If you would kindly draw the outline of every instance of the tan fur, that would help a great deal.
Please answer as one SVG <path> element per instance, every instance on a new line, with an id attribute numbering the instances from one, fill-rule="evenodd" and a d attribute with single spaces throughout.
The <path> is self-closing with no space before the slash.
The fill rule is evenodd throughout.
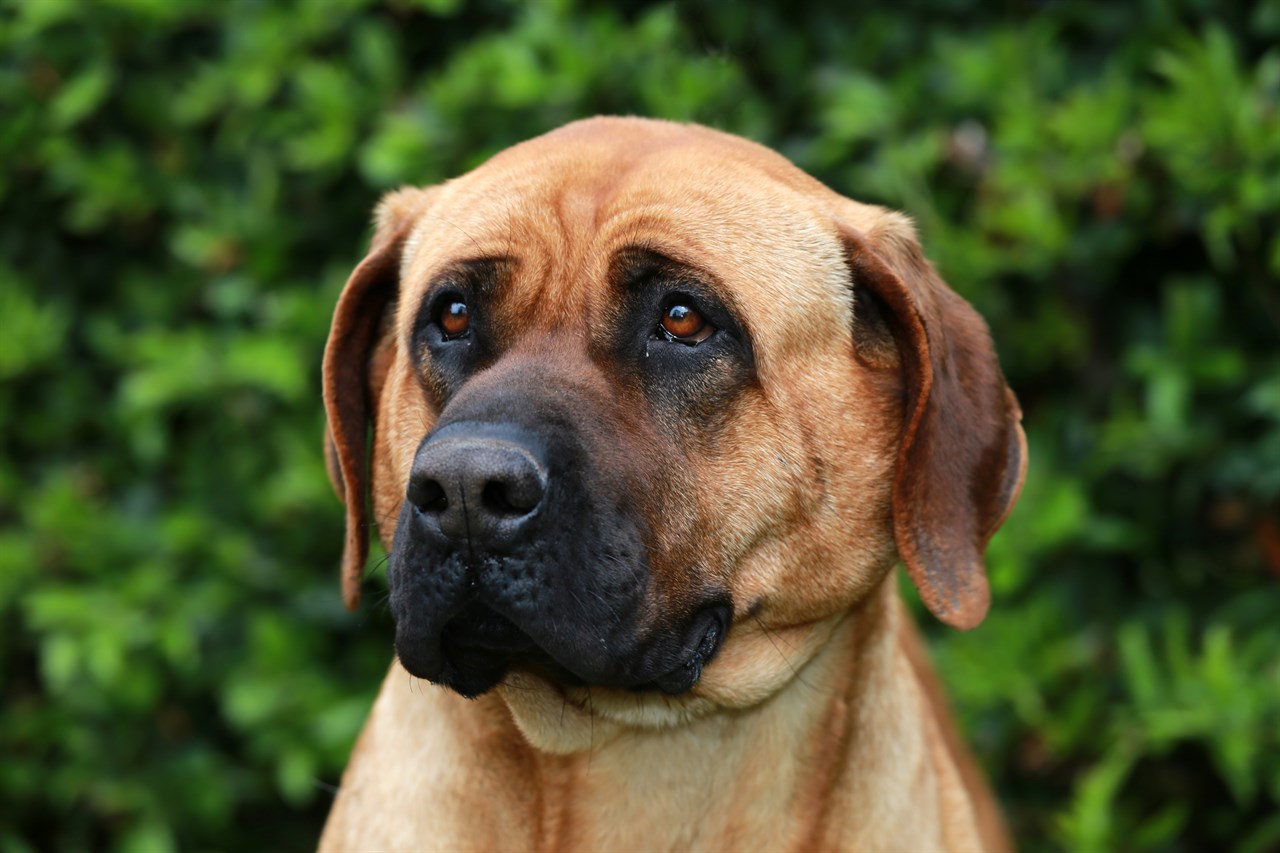
<path id="1" fill-rule="evenodd" d="M 902 450 L 910 376 L 891 363 L 871 364 L 855 352 L 851 265 L 897 309 L 893 288 L 936 287 L 905 216 L 841 198 L 766 148 L 703 128 L 632 119 L 594 119 L 511 148 L 469 174 L 431 190 L 399 190 L 379 206 L 373 252 L 398 252 L 398 293 L 364 357 L 374 434 L 370 472 L 374 521 L 389 548 L 414 453 L 435 418 L 406 347 L 426 286 L 439 271 L 462 259 L 508 258 L 513 266 L 496 325 L 516 331 L 492 382 L 519 368 L 521 352 L 540 370 L 573 379 L 620 437 L 627 460 L 654 469 L 652 571 L 665 603 L 683 602 L 705 578 L 722 582 L 733 592 L 734 625 L 693 691 L 679 697 L 596 688 L 567 688 L 515 671 L 494 691 L 473 702 L 414 678 L 394 664 L 355 749 L 321 842 L 324 850 L 1005 850 L 1008 846 L 993 800 L 950 726 L 941 694 L 898 600 L 893 571 L 906 529 L 930 514 L 907 503 L 903 466 L 918 464 Z M 638 244 L 704 270 L 730 295 L 753 340 L 758 383 L 738 398 L 714 438 L 682 425 L 679 445 L 663 445 L 636 398 L 590 355 L 611 308 L 604 296 L 611 258 Z M 984 577 L 932 592 L 938 614 L 970 627 L 986 609 Z M 970 542 L 941 544 L 970 563 L 1016 496 L 1010 468 L 1002 491 L 975 512 Z M 899 301 L 922 313 L 916 347 L 938 346 L 938 327 L 954 309 L 904 291 Z M 344 463 L 334 480 L 357 524 L 364 510 L 350 503 L 364 466 L 345 438 L 331 458 Z M 326 358 L 326 401 L 333 421 L 349 392 L 330 376 L 348 355 L 333 337 Z M 912 574 L 924 586 L 946 578 L 924 547 Z M 983 429 L 1015 429 L 1014 409 L 982 414 Z M 364 555 L 350 541 L 345 576 L 357 574 Z M 965 336 L 984 342 L 985 328 L 963 328 Z"/>

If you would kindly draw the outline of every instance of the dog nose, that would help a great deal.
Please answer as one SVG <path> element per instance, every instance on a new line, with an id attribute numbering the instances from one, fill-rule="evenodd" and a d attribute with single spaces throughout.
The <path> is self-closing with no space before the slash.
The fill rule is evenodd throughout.
<path id="1" fill-rule="evenodd" d="M 548 484 L 547 471 L 536 450 L 522 442 L 504 438 L 463 436 L 443 436 L 428 440 L 417 453 L 409 481 L 406 498 L 418 511 L 429 530 L 448 540 L 470 543 L 473 547 L 492 548 L 518 542 L 545 500 Z"/>

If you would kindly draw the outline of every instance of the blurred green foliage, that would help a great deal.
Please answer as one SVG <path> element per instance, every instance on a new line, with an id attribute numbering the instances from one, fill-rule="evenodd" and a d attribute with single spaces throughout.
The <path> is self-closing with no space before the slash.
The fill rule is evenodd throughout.
<path id="1" fill-rule="evenodd" d="M 775 7 L 709 3 L 316 0 L 298 3 L 34 0 L 0 4 L 0 787 L 0 850 L 310 848 L 351 744 L 390 657 L 390 624 L 376 594 L 354 618 L 341 610 L 336 571 L 343 522 L 322 470 L 318 362 L 336 293 L 366 244 L 369 212 L 382 189 L 449 178 L 514 142 L 591 113 L 634 113 L 703 122 L 768 143 L 843 193 L 910 211 L 943 275 L 986 316 L 1025 411 L 1033 458 L 1022 504 L 989 551 L 996 604 L 983 628 L 964 635 L 930 627 L 936 657 L 960 715 L 1026 849 L 1267 851 L 1280 846 L 1280 97 L 1280 1 L 1158 0 L 1129 3 L 910 0 L 866 9 L 798 0 Z"/>

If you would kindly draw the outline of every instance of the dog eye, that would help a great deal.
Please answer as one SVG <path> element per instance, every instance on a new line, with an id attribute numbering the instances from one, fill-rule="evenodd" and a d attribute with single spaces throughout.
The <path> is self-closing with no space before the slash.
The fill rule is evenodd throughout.
<path id="1" fill-rule="evenodd" d="M 664 338 L 690 345 L 695 345 L 707 339 L 715 330 L 695 308 L 683 301 L 677 301 L 670 304 L 663 310 L 660 320 L 659 331 Z"/>
<path id="2" fill-rule="evenodd" d="M 437 319 L 445 340 L 452 340 L 464 337 L 468 333 L 470 322 L 467 303 L 456 297 L 445 301 L 442 305 Z"/>

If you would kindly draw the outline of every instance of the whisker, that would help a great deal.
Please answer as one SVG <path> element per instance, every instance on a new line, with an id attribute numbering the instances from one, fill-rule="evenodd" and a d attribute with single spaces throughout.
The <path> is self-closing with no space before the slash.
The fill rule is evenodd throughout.
<path id="1" fill-rule="evenodd" d="M 804 680 L 794 665 L 774 639 L 774 633 L 761 621 L 757 615 L 752 614 L 752 618 L 778 653 L 792 673 L 794 678 L 801 684 L 813 690 L 817 689 L 815 686 Z"/>
<path id="2" fill-rule="evenodd" d="M 595 721 L 594 706 L 589 684 L 586 689 L 587 691 L 587 706 L 589 718 L 589 744 L 587 768 L 586 773 L 590 773 L 594 749 L 594 719 Z"/>
<path id="3" fill-rule="evenodd" d="M 384 567 L 389 560 L 391 554 L 387 553 L 380 559 L 371 566 L 367 567 L 362 578 L 367 579 L 371 577 L 377 572 Z"/>

